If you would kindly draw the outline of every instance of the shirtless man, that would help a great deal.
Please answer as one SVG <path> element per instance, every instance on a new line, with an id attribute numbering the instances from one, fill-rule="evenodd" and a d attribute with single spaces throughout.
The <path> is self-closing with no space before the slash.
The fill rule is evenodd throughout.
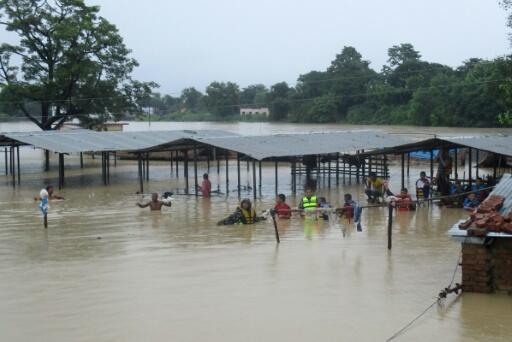
<path id="1" fill-rule="evenodd" d="M 46 191 L 48 195 L 48 200 L 64 200 L 64 197 L 57 195 L 54 192 L 54 187 L 51 185 L 50 185 L 46 187 Z M 39 201 L 42 199 L 40 195 L 34 198 L 35 201 Z"/>
<path id="2" fill-rule="evenodd" d="M 171 202 L 165 203 L 167 202 L 160 201 L 158 198 L 158 194 L 153 192 L 152 196 L 152 200 L 145 204 L 136 203 L 140 208 L 144 208 L 149 207 L 151 211 L 161 211 L 162 206 L 172 207 L 171 206 Z"/>

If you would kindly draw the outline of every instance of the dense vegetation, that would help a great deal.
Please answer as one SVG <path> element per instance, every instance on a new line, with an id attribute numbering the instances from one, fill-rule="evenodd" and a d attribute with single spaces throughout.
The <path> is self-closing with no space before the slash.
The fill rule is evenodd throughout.
<path id="1" fill-rule="evenodd" d="M 325 70 L 309 72 L 300 76 L 294 88 L 283 82 L 275 84 L 269 89 L 262 84 L 251 85 L 243 89 L 231 82 L 226 83 L 212 82 L 204 94 L 193 88 L 186 88 L 180 97 L 154 95 L 149 105 L 155 109 L 156 116 L 162 115 L 167 119 L 185 120 L 190 119 L 226 120 L 237 116 L 240 107 L 270 107 L 272 121 L 310 122 L 322 123 L 335 122 L 389 124 L 406 124 L 432 126 L 510 126 L 512 98 L 510 83 L 512 79 L 512 60 L 508 57 L 486 60 L 471 58 L 456 68 L 422 60 L 421 55 L 411 44 L 402 44 L 388 49 L 388 63 L 378 72 L 374 71 L 367 60 L 353 47 L 345 47 Z"/>
<path id="2" fill-rule="evenodd" d="M 512 126 L 512 61 L 510 57 L 500 57 L 493 60 L 469 59 L 456 68 L 423 60 L 421 54 L 410 44 L 399 44 L 388 49 L 388 62 L 377 72 L 354 47 L 346 46 L 324 70 L 309 72 L 299 76 L 294 87 L 282 81 L 270 87 L 254 84 L 242 89 L 233 82 L 213 82 L 202 92 L 192 87 L 184 89 L 179 97 L 151 93 L 156 84 L 137 82 L 130 76 L 137 63 L 130 54 L 115 26 L 99 15 L 99 6 L 87 6 L 82 0 L 0 0 L 0 24 L 7 30 L 18 34 L 20 40 L 18 45 L 0 44 L 0 114 L 0 118 L 8 116 L 12 118 L 26 117 L 44 129 L 56 129 L 68 119 L 79 118 L 87 126 L 110 119 L 130 118 L 135 113 L 151 113 L 151 120 L 240 120 L 240 107 L 269 107 L 270 117 L 252 117 L 248 120 L 260 120 L 327 123 L 331 122 L 422 125 L 429 126 Z M 501 5 L 507 10 L 512 9 L 512 0 L 502 0 Z M 139 114 L 139 118 L 146 118 L 145 114 Z"/>

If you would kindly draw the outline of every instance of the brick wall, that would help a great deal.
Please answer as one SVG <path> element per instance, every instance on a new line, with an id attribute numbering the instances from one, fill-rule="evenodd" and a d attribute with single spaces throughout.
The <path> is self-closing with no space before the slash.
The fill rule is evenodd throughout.
<path id="1" fill-rule="evenodd" d="M 462 243 L 462 283 L 466 292 L 490 293 L 496 291 L 505 291 L 512 294 L 512 238 L 496 238 L 493 243 L 487 246 L 483 245 L 466 243 Z"/>

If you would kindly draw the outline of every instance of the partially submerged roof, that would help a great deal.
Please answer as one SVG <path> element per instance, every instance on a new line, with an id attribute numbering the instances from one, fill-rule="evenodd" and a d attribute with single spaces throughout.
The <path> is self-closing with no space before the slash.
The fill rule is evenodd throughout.
<path id="1" fill-rule="evenodd" d="M 437 137 L 393 146 L 380 151 L 388 154 L 397 153 L 395 154 L 422 151 L 428 151 L 432 149 L 438 149 L 442 147 L 449 148 L 473 148 L 476 150 L 484 151 L 510 157 L 512 157 L 512 135 L 506 134 L 494 134 L 490 135 L 463 136 L 457 137 Z M 373 154 L 376 152 L 371 152 L 367 154 Z"/>
<path id="2" fill-rule="evenodd" d="M 342 131 L 340 132 L 318 133 L 283 134 L 260 136 L 224 137 L 203 137 L 195 139 L 200 142 L 220 148 L 241 153 L 254 159 L 260 160 L 274 158 L 341 153 L 352 153 L 363 150 L 375 150 L 407 143 L 409 140 L 399 136 L 377 131 Z"/>
<path id="3" fill-rule="evenodd" d="M 235 133 L 217 130 L 205 130 L 193 131 L 189 130 L 171 131 L 118 132 L 99 132 L 88 130 L 73 130 L 69 131 L 50 131 L 11 133 L 4 133 L 0 134 L 0 144 L 9 145 L 12 143 L 19 143 L 59 153 L 97 152 L 110 151 L 134 151 L 141 150 L 168 143 L 185 139 L 192 139 L 202 137 L 236 136 Z"/>

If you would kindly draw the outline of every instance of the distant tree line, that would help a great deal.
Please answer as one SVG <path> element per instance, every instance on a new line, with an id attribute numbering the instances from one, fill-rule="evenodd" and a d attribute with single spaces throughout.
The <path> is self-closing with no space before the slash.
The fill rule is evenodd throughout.
<path id="1" fill-rule="evenodd" d="M 269 107 L 271 115 L 268 120 L 311 123 L 329 123 L 334 122 L 388 124 L 405 124 L 429 126 L 473 126 L 486 127 L 511 125 L 512 89 L 510 85 L 512 78 L 512 60 L 508 57 L 502 57 L 491 60 L 472 58 L 455 68 L 422 60 L 421 55 L 411 44 L 401 44 L 389 48 L 387 64 L 378 73 L 370 67 L 370 63 L 353 47 L 344 47 L 325 71 L 313 71 L 299 76 L 296 86 L 292 87 L 285 82 L 277 83 L 269 88 L 260 84 L 254 84 L 242 89 L 235 83 L 212 82 L 203 93 L 194 88 L 184 89 L 180 97 L 156 94 L 151 98 L 151 105 L 159 115 L 175 112 L 190 113 L 210 113 L 214 119 L 223 120 L 238 115 L 241 107 Z"/>

